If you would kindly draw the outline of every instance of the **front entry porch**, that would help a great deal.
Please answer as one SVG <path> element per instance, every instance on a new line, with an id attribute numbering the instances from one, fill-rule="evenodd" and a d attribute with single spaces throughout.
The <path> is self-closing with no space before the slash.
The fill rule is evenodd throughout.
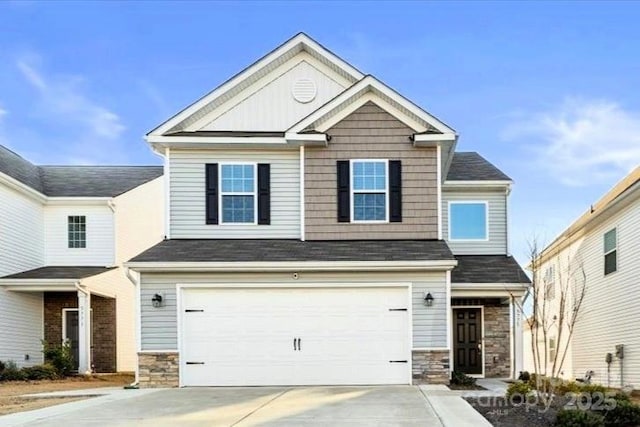
<path id="1" fill-rule="evenodd" d="M 77 371 L 82 374 L 94 372 L 104 373 L 117 371 L 116 334 L 116 300 L 114 295 L 107 295 L 84 286 L 81 280 L 111 270 L 103 267 L 43 267 L 38 269 L 32 270 L 1 278 L 0 285 L 9 292 L 39 294 L 42 298 L 41 313 L 30 317 L 42 322 L 42 337 L 48 347 L 60 347 L 65 341 L 69 343 Z"/>

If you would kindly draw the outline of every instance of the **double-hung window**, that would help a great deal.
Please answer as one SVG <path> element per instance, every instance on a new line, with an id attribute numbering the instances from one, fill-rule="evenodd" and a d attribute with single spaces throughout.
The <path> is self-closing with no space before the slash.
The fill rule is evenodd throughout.
<path id="1" fill-rule="evenodd" d="M 86 248 L 86 216 L 68 216 L 68 248 Z"/>
<path id="2" fill-rule="evenodd" d="M 220 184 L 221 212 L 222 224 L 227 223 L 256 224 L 256 211 L 257 207 L 256 198 L 256 164 L 221 164 Z"/>
<path id="3" fill-rule="evenodd" d="M 545 270 L 544 281 L 544 296 L 546 300 L 553 300 L 555 297 L 555 265 L 551 265 Z"/>
<path id="4" fill-rule="evenodd" d="M 488 240 L 488 233 L 487 202 L 481 201 L 460 201 L 458 202 L 449 202 L 449 240 L 474 241 L 483 241 Z"/>
<path id="5" fill-rule="evenodd" d="M 617 230 L 618 229 L 614 228 L 604 234 L 604 274 L 607 275 L 617 271 Z"/>
<path id="6" fill-rule="evenodd" d="M 351 160 L 351 173 L 352 221 L 357 222 L 388 222 L 388 161 L 384 160 Z"/>

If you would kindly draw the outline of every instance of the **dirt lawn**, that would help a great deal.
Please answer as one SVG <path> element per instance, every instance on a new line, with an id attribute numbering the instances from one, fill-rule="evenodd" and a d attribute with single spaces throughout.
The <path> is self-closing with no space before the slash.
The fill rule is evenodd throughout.
<path id="1" fill-rule="evenodd" d="M 71 377 L 63 380 L 45 381 L 16 381 L 0 383 L 0 415 L 37 409 L 64 403 L 85 399 L 87 397 L 65 397 L 29 398 L 19 396 L 27 394 L 73 390 L 89 389 L 103 387 L 120 387 L 132 383 L 134 379 L 133 375 L 119 375 L 104 375 L 89 377 Z"/>

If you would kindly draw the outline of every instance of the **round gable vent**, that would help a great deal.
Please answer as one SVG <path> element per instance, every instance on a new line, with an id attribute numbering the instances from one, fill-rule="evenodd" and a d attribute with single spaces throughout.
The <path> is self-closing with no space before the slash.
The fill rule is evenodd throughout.
<path id="1" fill-rule="evenodd" d="M 315 83 L 313 80 L 306 78 L 302 78 L 295 81 L 292 88 L 292 95 L 295 100 L 301 103 L 308 103 L 314 100 L 316 96 L 317 92 L 317 88 Z"/>

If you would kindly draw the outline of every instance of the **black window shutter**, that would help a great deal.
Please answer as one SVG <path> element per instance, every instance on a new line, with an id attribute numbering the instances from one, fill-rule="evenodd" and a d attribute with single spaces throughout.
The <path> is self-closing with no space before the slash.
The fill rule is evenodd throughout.
<path id="1" fill-rule="evenodd" d="M 337 161 L 337 216 L 338 222 L 350 222 L 350 165 L 349 161 Z"/>
<path id="2" fill-rule="evenodd" d="M 389 160 L 389 201 L 390 205 L 389 210 L 389 222 L 402 222 L 402 178 L 401 161 L 397 160 Z"/>
<path id="3" fill-rule="evenodd" d="M 219 224 L 218 213 L 218 166 L 217 162 L 212 164 L 205 164 L 206 183 L 205 185 L 206 209 L 206 224 Z"/>
<path id="4" fill-rule="evenodd" d="M 258 180 L 258 194 L 258 224 L 265 225 L 270 225 L 270 164 L 258 164 L 257 168 Z"/>

